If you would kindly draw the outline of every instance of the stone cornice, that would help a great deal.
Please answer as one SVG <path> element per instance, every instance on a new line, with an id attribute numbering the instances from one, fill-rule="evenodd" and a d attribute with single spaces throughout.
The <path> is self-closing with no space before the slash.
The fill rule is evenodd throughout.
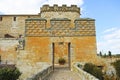
<path id="1" fill-rule="evenodd" d="M 37 14 L 1 14 L 0 16 L 40 16 Z"/>
<path id="2" fill-rule="evenodd" d="M 24 21 L 46 21 L 47 23 L 47 20 L 43 18 L 29 18 Z"/>
<path id="3" fill-rule="evenodd" d="M 72 21 L 70 19 L 66 18 L 53 18 L 49 21 Z"/>
<path id="4" fill-rule="evenodd" d="M 95 21 L 95 19 L 89 18 L 79 18 L 75 19 L 75 21 Z"/>

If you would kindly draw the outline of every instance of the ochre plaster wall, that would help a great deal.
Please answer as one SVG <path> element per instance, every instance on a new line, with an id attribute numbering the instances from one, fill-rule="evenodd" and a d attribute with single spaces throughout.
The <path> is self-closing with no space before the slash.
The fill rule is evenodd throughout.
<path id="1" fill-rule="evenodd" d="M 68 43 L 72 44 L 70 46 L 70 52 L 71 60 L 72 62 L 77 61 L 83 61 L 85 62 L 90 61 L 94 61 L 96 56 L 96 38 L 93 36 L 86 36 L 82 37 L 63 37 L 62 39 L 58 37 L 26 37 L 26 39 L 25 50 L 30 51 L 29 57 L 30 55 L 33 56 L 30 54 L 34 54 L 33 58 L 37 59 L 34 61 L 41 61 L 46 62 L 46 61 L 51 63 L 53 58 L 52 59 L 53 55 L 52 57 L 53 53 L 53 50 L 52 43 L 54 43 L 54 50 L 55 50 L 54 52 L 56 61 L 54 62 L 57 62 L 58 58 L 62 57 L 66 57 L 66 59 L 68 59 L 67 54 L 68 56 Z M 60 43 L 62 42 L 63 44 Z"/>
<path id="2" fill-rule="evenodd" d="M 73 48 L 73 53 L 75 57 L 75 61 L 81 61 L 79 62 L 83 61 L 87 62 L 88 61 L 93 61 L 96 55 L 96 49 L 97 51 L 96 46 L 96 40 L 95 36 L 84 36 L 82 37 L 76 37 L 72 40 Z"/>
<path id="3" fill-rule="evenodd" d="M 29 52 L 28 55 L 29 57 L 30 55 L 32 59 L 36 62 L 38 61 L 43 62 L 49 62 L 50 58 L 49 56 L 50 54 L 50 39 L 47 37 L 26 37 L 26 39 L 25 50 Z"/>
<path id="4" fill-rule="evenodd" d="M 0 39 L 0 54 L 2 62 L 3 63 L 7 63 L 5 62 L 10 63 L 11 63 L 15 64 L 16 62 L 18 52 L 17 52 L 16 48 L 18 44 L 18 40 L 12 39 Z"/>

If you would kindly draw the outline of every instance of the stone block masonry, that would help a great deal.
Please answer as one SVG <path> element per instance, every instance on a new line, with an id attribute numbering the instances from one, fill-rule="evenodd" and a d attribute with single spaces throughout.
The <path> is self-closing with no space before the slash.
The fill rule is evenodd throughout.
<path id="1" fill-rule="evenodd" d="M 78 17 L 79 8 L 78 8 L 75 6 L 67 7 L 64 5 L 61 7 L 57 7 L 57 5 L 52 6 L 54 7 L 47 6 L 49 5 L 44 5 L 41 9 L 41 14 L 40 12 L 41 18 L 26 19 L 25 22 L 25 40 L 27 41 L 25 44 L 25 50 L 33 52 L 34 55 L 36 55 L 36 60 L 33 61 L 46 61 L 50 63 L 52 63 L 54 56 L 54 60 L 55 64 L 57 64 L 60 57 L 64 57 L 66 59 L 67 63 L 77 61 L 87 61 L 91 62 L 95 60 L 92 59 L 95 58 L 96 54 L 96 42 L 95 23 L 95 19 L 87 18 L 78 18 L 80 17 L 80 13 Z M 70 42 L 71 46 L 67 46 Z M 64 15 L 67 13 L 68 11 L 68 15 Z M 53 42 L 55 46 L 52 46 Z M 60 45 L 59 43 L 64 43 Z M 76 17 L 73 16 L 76 15 Z M 55 56 L 52 55 L 54 54 Z M 53 50 L 54 48 L 54 52 Z M 69 54 L 69 58 L 68 56 Z M 77 14 L 74 14 L 75 13 Z"/>
<path id="2" fill-rule="evenodd" d="M 49 20 L 49 19 L 56 18 L 65 18 L 74 19 L 79 17 L 80 15 L 80 8 L 75 5 L 72 5 L 68 7 L 69 6 L 64 5 L 60 6 L 56 5 L 53 6 L 45 5 L 42 7 L 41 7 L 40 11 L 41 10 L 40 14 L 42 18 L 45 18 Z"/>
<path id="3" fill-rule="evenodd" d="M 8 34 L 15 37 L 16 38 L 20 36 L 18 35 L 24 35 L 25 29 L 25 19 L 30 18 L 37 18 L 40 16 L 36 15 L 0 15 L 0 16 L 2 19 L 0 22 L 0 38 L 5 38 L 5 34 Z"/>
<path id="4" fill-rule="evenodd" d="M 54 6 L 45 5 L 42 7 L 41 8 L 41 13 L 44 12 L 52 12 L 50 11 L 57 12 L 78 12 L 76 13 L 80 14 L 80 8 L 77 7 L 77 5 L 72 5 L 69 7 L 66 6 L 68 5 L 62 5 L 61 7 L 55 4 Z"/>
<path id="5" fill-rule="evenodd" d="M 18 44 L 18 40 L 14 39 L 6 39 L 0 38 L 0 54 L 2 61 L 2 63 L 6 63 L 10 64 L 8 63 L 12 64 L 10 63 L 15 64 L 17 59 L 17 57 L 16 59 L 17 53 L 17 52 L 16 48 Z"/>
<path id="6" fill-rule="evenodd" d="M 72 20 L 70 21 L 74 22 L 75 19 L 78 18 L 79 18 L 80 14 L 80 8 L 75 5 L 73 5 L 69 6 L 69 7 L 65 5 L 61 6 L 55 5 L 53 7 L 48 5 L 44 5 L 40 10 L 41 10 L 39 14 L 25 14 L 15 15 L 17 14 L 13 15 L 15 14 L 9 15 L 10 14 L 4 15 L 0 15 L 0 38 L 4 38 L 4 35 L 7 34 L 12 35 L 10 36 L 18 37 L 20 35 L 24 35 L 25 33 L 24 34 L 25 30 L 25 19 L 32 18 L 45 18 L 47 21 L 46 28 L 47 26 L 49 29 L 50 24 L 50 19 L 57 18 L 67 18 Z"/>
<path id="7" fill-rule="evenodd" d="M 63 37 L 67 36 L 65 37 L 81 36 L 95 36 L 95 25 L 94 21 L 96 20 L 88 18 L 81 19 L 83 18 L 77 19 L 74 21 L 74 25 L 75 25 L 73 29 L 71 26 L 71 20 L 66 18 L 54 18 L 50 20 L 51 26 L 48 28 L 46 27 L 47 21 L 48 20 L 44 19 L 40 18 L 42 19 L 26 19 L 26 28 L 25 33 L 26 31 L 26 36 L 49 36 L 56 37 L 61 36 L 59 37 L 65 36 Z"/>
<path id="8" fill-rule="evenodd" d="M 26 31 L 26 36 L 29 35 L 37 35 L 46 33 L 45 29 L 46 27 L 46 22 L 48 22 L 44 19 L 27 19 L 26 22 L 26 26 L 25 33 Z"/>

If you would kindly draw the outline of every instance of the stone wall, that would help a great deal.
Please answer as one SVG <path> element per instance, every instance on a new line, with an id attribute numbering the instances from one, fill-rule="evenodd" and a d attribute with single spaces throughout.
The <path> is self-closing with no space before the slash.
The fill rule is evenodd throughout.
<path id="1" fill-rule="evenodd" d="M 51 22 L 49 29 L 47 26 L 47 20 L 45 19 L 26 19 L 26 36 L 53 36 L 53 37 L 57 36 L 55 37 L 60 36 L 65 36 L 69 37 L 72 36 L 70 37 L 79 36 L 93 36 L 97 35 L 95 33 L 95 20 L 93 19 L 88 18 L 82 19 L 84 18 L 76 19 L 74 22 L 76 23 L 72 23 L 71 20 L 70 20 L 66 18 L 54 18 L 50 20 L 50 24 Z M 74 24 L 76 26 L 72 27 L 71 27 L 72 25 L 70 24 Z"/>
<path id="2" fill-rule="evenodd" d="M 15 64 L 16 62 L 17 56 L 17 52 L 16 48 L 18 44 L 18 40 L 14 39 L 6 39 L 0 38 L 0 54 L 2 61 L 2 63 L 6 63 L 6 62 L 11 64 Z"/>
<path id="3" fill-rule="evenodd" d="M 63 5 L 61 6 L 55 5 L 52 7 L 48 5 L 45 5 L 42 7 L 41 8 L 40 14 L 32 15 L 34 14 L 28 15 L 0 15 L 1 20 L 0 21 L 0 37 L 3 38 L 5 34 L 8 34 L 14 37 L 17 37 L 22 34 L 23 35 L 24 35 L 25 29 L 25 19 L 30 18 L 45 18 L 47 20 L 47 24 L 46 24 L 49 29 L 50 25 L 50 19 L 55 18 L 66 18 L 71 19 L 71 22 L 73 23 L 75 19 L 80 17 L 80 8 L 75 5 L 72 5 L 68 7 L 69 6 Z M 70 25 L 74 26 L 72 24 Z"/>
<path id="4" fill-rule="evenodd" d="M 71 20 L 66 18 L 54 18 L 50 20 L 51 24 L 51 25 L 50 29 L 55 30 L 69 30 L 70 28 L 70 26 Z"/>
<path id="5" fill-rule="evenodd" d="M 38 36 L 42 35 L 40 36 L 45 35 L 50 35 L 48 34 L 49 32 L 48 33 L 46 29 L 45 31 L 46 27 L 46 21 L 47 23 L 46 19 L 39 18 L 41 19 L 26 19 L 26 24 L 25 33 L 26 35 L 24 36 L 30 36 L 34 35 L 35 36 L 40 35 Z"/>
<path id="6" fill-rule="evenodd" d="M 56 12 L 54 11 L 60 12 L 58 11 L 71 12 L 76 12 L 80 14 L 80 8 L 76 6 L 78 5 L 72 5 L 69 7 L 66 5 L 59 6 L 56 4 L 52 5 L 54 6 L 45 5 L 44 4 L 42 8 L 41 6 L 41 13 L 44 12 L 49 12 L 53 11 Z"/>
<path id="7" fill-rule="evenodd" d="M 90 18 L 79 18 L 74 21 L 75 25 L 75 29 L 76 29 L 78 33 L 79 31 L 79 34 L 84 35 L 82 36 L 87 35 L 95 35 L 95 20 Z"/>
<path id="8" fill-rule="evenodd" d="M 47 66 L 47 67 L 43 69 L 39 72 L 27 78 L 26 80 L 46 80 L 46 77 L 49 76 L 52 71 L 53 73 L 53 67 L 51 66 Z"/>
<path id="9" fill-rule="evenodd" d="M 75 5 L 68 6 L 64 5 L 60 6 L 56 5 L 51 6 L 47 5 L 43 5 L 43 7 L 41 7 L 41 13 L 40 11 L 41 18 L 43 18 L 47 19 L 47 26 L 49 29 L 50 25 L 50 20 L 54 18 L 66 18 L 70 19 L 73 24 L 75 19 L 80 17 L 80 8 Z M 72 27 L 75 27 L 73 26 L 75 25 L 71 24 Z"/>
<path id="10" fill-rule="evenodd" d="M 17 67 L 19 69 L 22 74 L 19 78 L 19 80 L 42 80 L 47 76 L 53 71 L 53 69 L 52 65 L 48 64 L 49 63 L 40 62 L 33 64 L 35 65 L 30 64 L 27 62 L 26 61 L 28 60 L 24 61 L 24 62 L 19 64 L 18 62 Z"/>
<path id="11" fill-rule="evenodd" d="M 22 34 L 23 35 L 24 35 L 25 29 L 25 19 L 30 18 L 37 18 L 41 16 L 35 15 L 31 16 L 33 15 L 0 15 L 1 18 L 2 16 L 2 20 L 0 22 L 0 37 L 3 38 L 4 38 L 4 35 L 7 34 L 8 34 L 12 36 L 17 37 Z"/>
<path id="12" fill-rule="evenodd" d="M 2 21 L 0 21 L 0 37 L 4 37 L 5 34 L 9 34 L 16 37 L 21 34 L 24 35 L 25 32 L 25 49 L 24 51 L 28 54 L 23 55 L 25 59 L 31 60 L 31 62 L 40 62 L 38 61 L 45 62 L 50 62 L 51 64 L 53 57 L 53 48 L 52 44 L 55 43 L 55 46 L 60 43 L 64 43 L 61 45 L 66 45 L 65 48 L 64 53 L 68 54 L 68 43 L 70 43 L 70 54 L 71 60 L 72 62 L 77 61 L 96 61 L 96 41 L 95 24 L 95 20 L 90 18 L 80 18 L 80 8 L 79 8 L 75 5 L 68 7 L 66 5 L 60 6 L 54 5 L 53 7 L 46 5 L 44 5 L 41 9 L 41 10 L 40 14 L 36 15 L 3 15 L 2 17 Z M 57 52 L 60 50 L 58 45 L 58 49 L 56 46 L 55 48 L 56 50 L 55 54 L 59 53 L 61 52 Z M 61 55 L 57 56 L 60 57 L 60 56 Z"/>
<path id="13" fill-rule="evenodd" d="M 79 61 L 88 62 L 86 61 L 90 62 L 94 62 L 96 59 L 96 46 L 95 42 L 96 44 L 96 40 L 95 36 L 85 36 L 81 37 L 77 37 L 73 38 L 72 42 L 70 42 L 74 45 L 73 46 L 71 45 L 73 49 L 74 53 L 73 51 L 75 57 L 75 61 Z"/>
<path id="14" fill-rule="evenodd" d="M 48 29 L 47 24 L 47 20 L 42 18 L 38 19 L 26 19 L 26 31 L 25 29 L 26 37 L 26 41 L 25 48 L 27 51 L 31 51 L 31 53 L 35 55 L 36 61 L 47 61 L 51 63 L 52 63 L 53 48 L 52 43 L 55 43 L 55 63 L 58 61 L 59 57 L 61 57 L 61 54 L 67 54 L 63 56 L 67 56 L 68 54 L 68 43 L 70 43 L 71 44 L 70 51 L 71 60 L 72 62 L 77 61 L 87 61 L 92 62 L 96 61 L 97 58 L 95 58 L 96 56 L 96 46 L 95 21 L 94 19 L 87 18 L 83 18 L 75 19 L 74 23 L 72 23 L 70 19 L 64 18 L 54 18 L 50 20 L 50 26 Z M 59 45 L 56 47 L 60 42 L 64 44 L 62 45 L 66 44 L 66 46 L 64 46 L 64 50 L 59 50 L 61 49 Z M 72 24 L 76 25 L 73 27 L 71 27 L 71 23 Z"/>
<path id="15" fill-rule="evenodd" d="M 50 62 L 50 57 L 52 53 L 51 52 L 50 38 L 48 37 L 26 37 L 25 39 L 26 41 L 25 46 L 25 50 L 29 53 L 26 55 L 26 59 L 31 60 L 33 63 L 38 62 Z"/>
<path id="16" fill-rule="evenodd" d="M 82 76 L 82 80 L 100 80 L 98 79 L 92 75 L 84 71 L 77 66 L 77 64 L 74 64 L 72 68 L 72 70 L 78 73 L 79 73 L 80 76 Z"/>
<path id="17" fill-rule="evenodd" d="M 77 7 L 77 5 L 72 5 L 69 7 L 65 5 L 60 6 L 56 5 L 51 6 L 47 5 L 43 5 L 43 7 L 41 7 L 41 11 L 40 14 L 42 18 L 50 19 L 55 18 L 65 18 L 74 19 L 80 17 L 80 9 L 81 8 Z"/>
<path id="18" fill-rule="evenodd" d="M 16 48 L 18 44 L 18 40 L 14 39 L 1 39 L 0 42 L 0 54 L 2 59 L 2 63 L 3 62 L 5 63 L 7 60 L 9 64 L 10 63 L 16 63 L 17 55 L 19 54 L 23 56 L 24 57 L 23 61 L 26 60 L 30 60 L 31 64 L 34 64 L 36 62 L 47 62 L 52 63 L 53 51 L 52 43 L 55 43 L 55 54 L 57 54 L 55 58 L 57 63 L 59 57 L 63 56 L 62 54 L 65 54 L 64 57 L 68 55 L 68 44 L 70 41 L 71 45 L 70 49 L 71 53 L 71 61 L 74 62 L 74 61 L 93 62 L 93 63 L 98 62 L 98 60 L 96 56 L 96 40 L 94 36 L 85 36 L 83 37 L 26 37 L 25 40 L 26 40 L 25 47 L 25 52 L 24 50 L 19 53 L 20 52 L 16 51 Z M 64 43 L 63 44 L 59 45 L 60 42 Z M 62 45 L 64 45 L 64 47 L 64 49 L 62 49 Z M 21 54 L 26 53 L 23 55 Z M 65 46 L 64 44 L 66 44 Z M 66 58 L 67 60 L 67 57 Z"/>
<path id="19" fill-rule="evenodd" d="M 67 43 L 69 43 L 70 41 L 71 45 L 70 50 L 71 52 L 70 57 L 71 55 L 71 60 L 72 62 L 77 61 L 91 62 L 95 62 L 97 58 L 96 55 L 96 40 L 94 36 L 88 36 L 86 37 L 26 37 L 26 41 L 27 41 L 25 45 L 26 45 L 25 48 L 28 51 L 30 51 L 28 55 L 28 56 L 32 56 L 30 57 L 31 61 L 33 59 L 34 62 L 39 61 L 37 62 L 42 61 L 46 61 L 50 63 L 52 63 L 52 59 L 53 51 L 52 43 L 55 43 L 55 46 L 57 46 L 56 44 L 60 42 Z M 54 53 L 58 55 L 59 53 L 59 51 L 62 52 L 59 48 L 55 47 L 57 48 L 54 49 L 58 51 Z M 68 46 L 67 45 L 64 49 L 63 53 L 64 53 L 68 54 L 66 53 L 67 51 L 65 50 L 68 50 Z M 29 57 L 26 58 L 29 59 Z M 59 56 L 60 58 L 60 55 Z"/>

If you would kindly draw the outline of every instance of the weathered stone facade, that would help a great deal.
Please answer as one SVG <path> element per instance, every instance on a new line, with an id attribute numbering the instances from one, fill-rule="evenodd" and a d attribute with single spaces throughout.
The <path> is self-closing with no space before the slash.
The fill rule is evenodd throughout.
<path id="1" fill-rule="evenodd" d="M 35 15 L 0 15 L 0 18 L 2 18 L 2 20 L 0 20 L 0 38 L 4 38 L 6 33 L 7 34 L 8 34 L 14 37 L 17 37 L 22 34 L 23 35 L 24 35 L 25 29 L 24 30 L 25 26 L 25 19 L 30 18 L 37 18 L 41 16 Z"/>
<path id="2" fill-rule="evenodd" d="M 18 44 L 18 40 L 14 39 L 6 39 L 0 38 L 0 54 L 2 61 L 2 63 L 12 63 L 12 64 L 16 63 L 16 61 L 17 53 L 16 48 Z"/>
<path id="3" fill-rule="evenodd" d="M 76 5 L 72 5 L 69 7 L 65 6 L 67 5 L 59 6 L 55 5 L 52 7 L 48 5 L 44 5 L 41 9 L 41 12 L 37 15 L 29 15 L 23 16 L 21 15 L 17 17 L 16 15 L 16 21 L 11 21 L 12 19 L 15 15 L 11 16 L 7 15 L 0 15 L 1 16 L 4 18 L 2 19 L 4 20 L 0 21 L 0 30 L 1 28 L 0 35 L 1 33 L 0 37 L 3 37 L 6 33 L 16 37 L 21 34 L 25 36 L 25 41 L 24 50 L 20 51 L 21 52 L 26 52 L 25 56 L 24 54 L 24 59 L 31 60 L 32 63 L 39 62 L 47 62 L 51 63 L 56 64 L 58 63 L 58 59 L 61 57 L 65 58 L 66 61 L 69 65 L 70 66 L 72 62 L 81 61 L 87 62 L 85 61 L 93 62 L 95 61 L 96 63 L 96 41 L 95 24 L 95 20 L 90 18 L 80 18 L 80 7 L 79 9 Z M 18 53 L 21 54 L 23 53 Z"/>

